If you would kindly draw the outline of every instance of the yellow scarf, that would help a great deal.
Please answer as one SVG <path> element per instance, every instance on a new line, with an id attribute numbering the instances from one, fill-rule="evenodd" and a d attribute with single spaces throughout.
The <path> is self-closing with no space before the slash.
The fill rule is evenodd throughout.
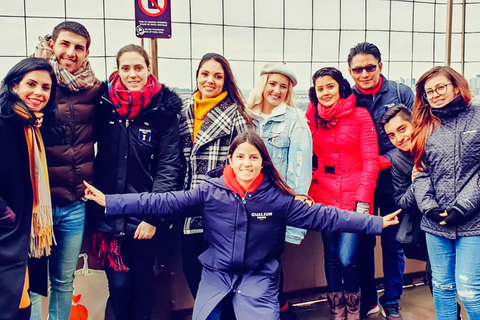
<path id="1" fill-rule="evenodd" d="M 207 99 L 201 99 L 201 94 L 198 90 L 194 95 L 194 123 L 193 142 L 195 142 L 196 136 L 200 129 L 205 118 L 209 111 L 210 111 L 228 95 L 228 91 L 225 91 L 213 98 Z"/>
<path id="2" fill-rule="evenodd" d="M 33 126 L 24 126 L 24 131 L 28 148 L 30 173 L 33 192 L 32 222 L 30 238 L 30 256 L 38 258 L 44 255 L 50 255 L 50 248 L 54 239 L 53 232 L 52 208 L 48 176 L 48 169 L 46 159 L 44 144 L 39 130 L 43 120 L 43 112 L 34 113 L 37 120 Z M 25 119 L 33 119 L 31 114 L 17 104 L 15 110 L 19 116 Z"/>

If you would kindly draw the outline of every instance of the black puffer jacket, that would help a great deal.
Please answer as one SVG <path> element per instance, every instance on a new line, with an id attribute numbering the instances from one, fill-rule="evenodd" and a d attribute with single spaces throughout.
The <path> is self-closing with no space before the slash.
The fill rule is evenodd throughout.
<path id="1" fill-rule="evenodd" d="M 164 192 L 177 190 L 182 177 L 183 164 L 183 157 L 180 142 L 178 115 L 183 103 L 176 93 L 163 85 L 161 91 L 153 97 L 150 103 L 134 118 L 129 120 L 121 117 L 111 103 L 106 91 L 96 108 L 95 132 L 97 136 L 98 146 L 94 169 L 94 185 L 106 194 L 115 193 Z M 96 230 L 110 233 L 116 236 L 133 235 L 138 225 L 143 220 L 133 217 L 105 217 L 104 211 L 97 208 L 92 211 Z M 157 220 L 147 220 L 150 224 L 157 225 Z"/>
<path id="2" fill-rule="evenodd" d="M 455 239 L 459 237 L 480 235 L 480 191 L 479 184 L 480 162 L 480 106 L 468 106 L 460 95 L 446 106 L 432 111 L 441 121 L 441 126 L 435 125 L 433 132 L 427 139 L 425 150 L 425 162 L 427 169 L 419 173 L 413 184 L 414 194 L 420 211 L 424 214 L 433 208 L 440 208 L 448 211 L 455 208 L 465 216 L 465 222 L 457 226 L 442 226 L 423 215 L 421 227 L 426 232 L 451 239 Z"/>

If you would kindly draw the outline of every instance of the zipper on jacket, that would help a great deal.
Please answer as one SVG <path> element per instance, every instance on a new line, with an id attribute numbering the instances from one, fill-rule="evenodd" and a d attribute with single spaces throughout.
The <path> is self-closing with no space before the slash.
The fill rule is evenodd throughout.
<path id="1" fill-rule="evenodd" d="M 126 127 L 128 128 L 129 124 L 129 119 L 126 119 L 125 122 Z"/>
<path id="2" fill-rule="evenodd" d="M 243 204 L 246 204 L 246 198 L 248 193 L 246 191 L 244 197 L 242 197 L 242 200 Z"/>
<path id="3" fill-rule="evenodd" d="M 68 94 L 68 101 L 69 107 L 71 114 L 70 124 L 71 130 L 70 152 L 72 157 L 72 167 L 74 172 L 76 172 L 76 166 L 77 168 L 75 157 L 74 144 L 75 146 L 74 138 L 75 140 L 75 116 L 74 107 L 71 96 L 72 95 Z M 76 193 L 75 191 L 76 185 L 72 186 L 69 187 L 73 187 L 71 191 L 72 201 L 76 201 Z M 73 184 L 75 184 L 75 178 L 74 176 L 74 180 Z"/>

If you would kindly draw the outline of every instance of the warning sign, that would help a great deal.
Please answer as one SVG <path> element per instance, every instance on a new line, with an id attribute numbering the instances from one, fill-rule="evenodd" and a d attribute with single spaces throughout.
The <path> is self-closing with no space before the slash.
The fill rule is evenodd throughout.
<path id="1" fill-rule="evenodd" d="M 171 38 L 171 15 L 170 0 L 135 0 L 135 8 L 136 36 L 140 38 Z"/>

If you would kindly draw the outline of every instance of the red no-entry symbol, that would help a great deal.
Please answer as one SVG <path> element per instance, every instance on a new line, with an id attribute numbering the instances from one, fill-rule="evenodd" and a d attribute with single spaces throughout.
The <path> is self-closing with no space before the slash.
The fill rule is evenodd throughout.
<path id="1" fill-rule="evenodd" d="M 167 8 L 167 0 L 138 0 L 138 3 L 140 8 L 143 12 L 145 15 L 153 17 L 157 17 L 163 14 Z M 163 2 L 163 6 L 160 6 L 158 2 Z"/>

